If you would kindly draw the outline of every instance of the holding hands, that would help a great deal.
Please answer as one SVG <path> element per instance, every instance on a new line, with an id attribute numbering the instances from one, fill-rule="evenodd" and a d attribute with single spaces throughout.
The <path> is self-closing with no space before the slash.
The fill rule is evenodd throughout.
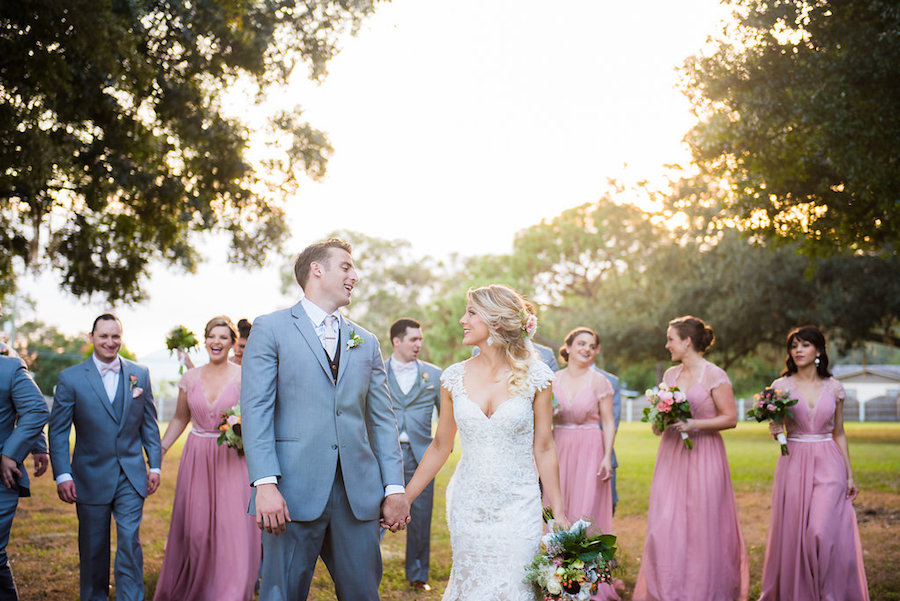
<path id="1" fill-rule="evenodd" d="M 259 528 L 277 536 L 286 529 L 286 523 L 290 521 L 288 508 L 284 499 L 274 483 L 256 485 L 257 492 L 256 501 L 256 520 Z"/>
<path id="2" fill-rule="evenodd" d="M 380 521 L 381 527 L 389 530 L 393 533 L 404 529 L 411 519 L 409 514 L 410 506 L 409 501 L 404 493 L 390 494 L 384 499 L 381 509 L 382 517 Z"/>

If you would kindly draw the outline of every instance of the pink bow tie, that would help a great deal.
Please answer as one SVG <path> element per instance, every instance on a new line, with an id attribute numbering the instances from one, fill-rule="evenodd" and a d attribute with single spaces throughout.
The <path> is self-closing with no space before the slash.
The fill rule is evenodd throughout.
<path id="1" fill-rule="evenodd" d="M 102 364 L 101 362 L 99 369 L 101 377 L 111 372 L 114 373 L 119 373 L 121 368 L 121 362 L 117 359 L 112 362 L 108 364 Z"/>

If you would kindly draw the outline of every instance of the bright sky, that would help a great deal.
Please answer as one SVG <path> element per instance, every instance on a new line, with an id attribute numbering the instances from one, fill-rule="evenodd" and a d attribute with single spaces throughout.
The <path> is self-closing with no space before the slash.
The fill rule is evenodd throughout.
<path id="1" fill-rule="evenodd" d="M 622 2 L 561 0 L 551 3 L 528 0 L 397 0 L 382 6 L 330 64 L 328 78 L 318 87 L 299 76 L 286 96 L 287 105 L 301 104 L 310 123 L 327 133 L 335 150 L 324 181 L 307 183 L 287 205 L 292 234 L 288 247 L 293 254 L 334 229 L 348 229 L 383 238 L 409 240 L 416 252 L 442 258 L 453 251 L 465 255 L 509 252 L 516 232 L 573 206 L 597 200 L 610 176 L 630 181 L 660 178 L 665 164 L 687 161 L 688 153 L 680 140 L 695 121 L 685 97 L 675 88 L 679 78 L 674 69 L 703 46 L 708 35 L 717 34 L 728 11 L 715 0 Z M 294 302 L 279 293 L 278 259 L 264 269 L 247 272 L 225 263 L 226 245 L 220 240 L 205 240 L 202 249 L 208 260 L 195 275 L 184 275 L 157 265 L 146 288 L 151 299 L 138 306 L 114 308 L 125 324 L 125 344 L 140 357 L 164 347 L 165 333 L 182 323 L 200 335 L 207 320 L 217 314 L 251 318 Z M 86 303 L 60 292 L 53 278 L 22 282 L 23 291 L 39 301 L 35 312 L 21 311 L 20 320 L 38 318 L 70 334 L 88 330 L 95 315 L 110 308 L 101 302 Z"/>

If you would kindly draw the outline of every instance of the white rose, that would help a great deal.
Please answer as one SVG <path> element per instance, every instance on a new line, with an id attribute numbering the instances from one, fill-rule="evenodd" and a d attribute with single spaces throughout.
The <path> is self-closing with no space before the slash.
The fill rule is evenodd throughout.
<path id="1" fill-rule="evenodd" d="M 561 585 L 554 577 L 548 580 L 546 587 L 548 592 L 553 595 L 558 595 L 562 593 L 562 589 Z"/>

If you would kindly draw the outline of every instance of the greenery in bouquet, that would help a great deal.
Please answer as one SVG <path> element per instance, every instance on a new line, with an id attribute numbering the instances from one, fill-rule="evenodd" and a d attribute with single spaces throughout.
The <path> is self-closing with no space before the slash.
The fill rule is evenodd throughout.
<path id="1" fill-rule="evenodd" d="M 559 529 L 553 524 L 552 513 L 547 509 L 544 516 L 550 526 L 550 531 L 543 536 L 540 551 L 526 568 L 525 582 L 533 586 L 539 598 L 545 601 L 566 600 L 588 601 L 601 582 L 611 583 L 614 561 L 616 537 L 610 534 L 588 535 L 589 522 L 581 519 L 567 529 Z"/>
<path id="2" fill-rule="evenodd" d="M 798 399 L 791 399 L 789 392 L 767 386 L 762 392 L 755 394 L 753 406 L 747 411 L 747 417 L 754 419 L 758 422 L 769 420 L 782 425 L 782 431 L 775 437 L 781 447 L 781 455 L 789 455 L 785 431 L 783 423 L 785 418 L 793 418 L 793 413 L 790 407 L 797 404 Z"/>
<path id="3" fill-rule="evenodd" d="M 219 426 L 220 435 L 217 440 L 218 446 L 223 444 L 236 450 L 239 456 L 244 456 L 244 451 L 241 430 L 241 414 L 239 404 L 221 413 L 221 418 Z"/>
<path id="4" fill-rule="evenodd" d="M 195 335 L 183 325 L 179 325 L 172 329 L 166 340 L 167 349 L 170 351 L 170 355 L 179 350 L 186 352 L 192 349 L 199 348 L 199 343 Z M 184 365 L 180 365 L 179 369 L 179 373 L 183 373 Z"/>
<path id="5" fill-rule="evenodd" d="M 692 417 L 690 406 L 685 394 L 677 386 L 671 387 L 661 384 L 656 390 L 648 389 L 645 393 L 647 400 L 651 403 L 651 407 L 644 409 L 641 421 L 649 423 L 654 426 L 661 433 L 669 426 L 679 421 L 685 421 Z M 693 449 L 694 444 L 686 432 L 680 432 L 684 448 Z"/>

